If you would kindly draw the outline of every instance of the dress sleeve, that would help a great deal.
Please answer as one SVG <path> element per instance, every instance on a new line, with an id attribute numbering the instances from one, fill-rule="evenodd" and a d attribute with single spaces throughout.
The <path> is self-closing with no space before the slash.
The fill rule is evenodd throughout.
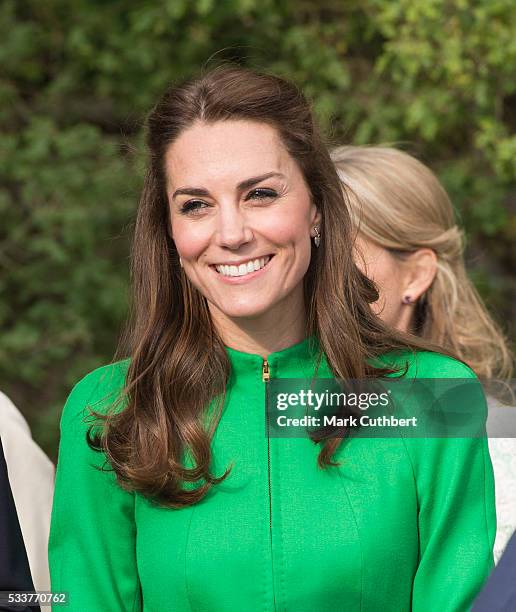
<path id="1" fill-rule="evenodd" d="M 90 374 L 75 386 L 66 403 L 61 420 L 61 435 L 52 514 L 49 547 L 49 558 L 52 592 L 68 592 L 68 611 L 102 610 L 119 611 L 141 611 L 141 596 L 136 561 L 136 528 L 134 518 L 134 494 L 123 490 L 117 483 L 114 472 L 96 469 L 105 465 L 105 455 L 90 449 L 86 441 L 86 433 L 90 423 L 85 423 L 86 407 L 103 395 L 105 391 L 99 379 L 106 380 L 107 366 Z"/>
<path id="2" fill-rule="evenodd" d="M 496 525 L 492 468 L 485 439 L 448 439 L 426 444 L 427 459 L 432 458 L 436 471 L 419 476 L 418 486 L 420 497 L 419 520 L 420 558 L 413 585 L 412 612 L 435 610 L 442 612 L 462 612 L 469 609 L 493 567 L 492 554 Z"/>
<path id="3" fill-rule="evenodd" d="M 486 437 L 427 438 L 406 440 L 412 458 L 415 475 L 418 499 L 419 561 L 413 584 L 412 601 L 412 612 L 424 612 L 437 609 L 441 612 L 463 612 L 469 609 L 493 567 L 493 546 L 496 529 L 496 520 L 493 473 Z M 433 377 L 466 378 L 477 379 L 468 367 L 449 359 L 448 367 L 440 372 L 433 372 Z M 486 404 L 481 392 L 471 409 L 474 418 L 480 418 L 485 424 Z"/>

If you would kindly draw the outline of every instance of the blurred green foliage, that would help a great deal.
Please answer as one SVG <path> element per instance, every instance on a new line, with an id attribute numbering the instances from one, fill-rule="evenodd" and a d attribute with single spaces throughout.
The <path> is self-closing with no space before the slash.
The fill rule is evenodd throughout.
<path id="1" fill-rule="evenodd" d="M 315 110 L 332 143 L 399 143 L 434 168 L 448 188 L 469 237 L 469 262 L 479 289 L 500 319 L 507 322 L 513 314 L 515 219 L 516 95 L 516 13 L 513 0 L 223 0 L 151 0 L 144 3 L 133 0 L 3 0 L 0 6 L 0 272 L 0 384 L 29 419 L 36 439 L 55 459 L 59 413 L 70 387 L 86 372 L 111 359 L 127 304 L 128 240 L 143 172 L 142 123 L 146 113 L 170 82 L 198 72 L 200 68 L 220 60 L 233 60 L 295 79 L 313 100 Z"/>

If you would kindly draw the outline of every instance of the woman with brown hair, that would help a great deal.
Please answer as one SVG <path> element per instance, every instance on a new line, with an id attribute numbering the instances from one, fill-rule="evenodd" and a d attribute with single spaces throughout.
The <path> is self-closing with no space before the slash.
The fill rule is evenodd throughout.
<path id="1" fill-rule="evenodd" d="M 235 67 L 222 67 L 167 90 L 148 117 L 149 163 L 137 217 L 132 257 L 133 315 L 118 357 L 130 357 L 89 373 L 73 390 L 63 411 L 49 554 L 53 591 L 67 591 L 73 610 L 393 610 L 465 610 L 490 571 L 494 516 L 492 472 L 485 439 L 343 438 L 334 430 L 314 437 L 273 438 L 266 417 L 267 388 L 276 379 L 306 378 L 377 379 L 384 376 L 475 378 L 469 368 L 451 358 L 428 350 L 430 344 L 389 330 L 369 309 L 377 291 L 353 263 L 351 222 L 336 173 L 302 92 L 284 79 Z M 468 481 L 461 480 L 467 465 Z"/>
<path id="2" fill-rule="evenodd" d="M 372 146 L 342 146 L 333 150 L 331 154 L 344 190 L 348 197 L 349 207 L 356 231 L 356 252 L 358 265 L 378 286 L 380 293 L 379 300 L 373 304 L 374 311 L 387 323 L 398 330 L 413 333 L 441 347 L 468 364 L 475 373 L 485 381 L 510 381 L 513 371 L 513 358 L 503 334 L 487 310 L 469 278 L 465 269 L 463 233 L 457 225 L 449 196 L 432 171 L 411 155 L 392 147 Z M 497 516 L 498 522 L 494 553 L 499 558 L 507 541 L 516 528 L 516 473 L 514 465 L 516 454 L 516 438 L 490 438 L 489 443 L 495 472 Z"/>

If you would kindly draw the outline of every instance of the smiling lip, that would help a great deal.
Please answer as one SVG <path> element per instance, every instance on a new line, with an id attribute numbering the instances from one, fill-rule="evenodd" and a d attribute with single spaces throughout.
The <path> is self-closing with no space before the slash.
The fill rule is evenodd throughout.
<path id="1" fill-rule="evenodd" d="M 275 255 L 272 254 L 264 257 L 269 257 L 269 261 L 260 269 L 246 274 L 241 276 L 226 276 L 222 274 L 217 271 L 214 264 L 209 266 L 221 281 L 231 284 L 241 284 L 253 279 L 263 273 L 268 267 Z M 247 262 L 243 261 L 238 264 L 237 263 L 231 264 L 215 264 L 217 265 L 233 265 L 237 266 Z M 261 258 L 254 258 L 246 260 L 248 262 L 256 260 Z"/>
<path id="2" fill-rule="evenodd" d="M 242 264 L 246 264 L 257 259 L 262 259 L 266 257 L 272 258 L 274 254 L 265 254 L 267 255 L 251 257 L 245 260 L 243 260 L 236 262 L 220 262 L 212 264 L 209 265 L 213 266 L 213 267 L 221 265 L 225 265 L 229 266 L 233 265 L 238 267 L 238 266 Z"/>

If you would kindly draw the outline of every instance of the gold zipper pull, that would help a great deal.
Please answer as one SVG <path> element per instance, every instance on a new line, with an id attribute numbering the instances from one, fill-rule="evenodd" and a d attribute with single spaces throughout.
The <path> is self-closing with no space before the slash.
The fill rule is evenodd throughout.
<path id="1" fill-rule="evenodd" d="M 269 365 L 266 359 L 263 360 L 262 371 L 262 378 L 263 382 L 268 382 L 270 379 L 270 374 Z"/>

